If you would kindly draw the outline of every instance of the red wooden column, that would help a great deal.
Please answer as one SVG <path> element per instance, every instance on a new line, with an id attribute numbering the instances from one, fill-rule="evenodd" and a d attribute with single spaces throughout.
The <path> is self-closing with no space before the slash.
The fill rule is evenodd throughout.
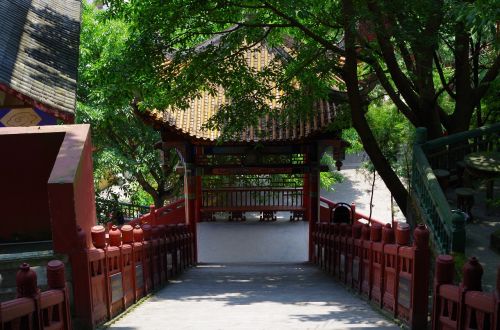
<path id="1" fill-rule="evenodd" d="M 307 156 L 308 163 L 310 170 L 308 177 L 309 197 L 307 212 L 307 215 L 309 223 L 309 261 L 312 262 L 314 253 L 313 238 L 312 236 L 315 224 L 319 221 L 320 193 L 319 177 L 320 175 L 319 168 L 318 149 L 316 144 L 309 146 Z"/>
<path id="2" fill-rule="evenodd" d="M 309 173 L 304 173 L 303 176 L 303 182 L 302 201 L 302 205 L 304 209 L 305 209 L 304 214 L 305 219 L 309 220 L 310 219 L 309 206 Z M 304 164 L 307 164 L 308 160 L 307 150 L 304 150 Z"/>
<path id="3" fill-rule="evenodd" d="M 197 150 L 191 146 L 187 146 L 186 149 L 184 167 L 185 165 L 184 182 L 185 206 L 185 223 L 188 225 L 192 232 L 194 241 L 197 242 L 197 223 L 199 220 L 199 205 L 197 201 L 200 199 L 201 190 L 200 193 L 197 188 L 197 179 L 195 163 L 195 154 Z M 197 245 L 195 242 L 194 247 L 194 259 L 197 263 Z"/>
<path id="4" fill-rule="evenodd" d="M 201 217 L 202 197 L 202 179 L 201 174 L 199 169 L 196 169 L 195 184 L 196 185 L 195 190 L 196 191 L 195 195 L 195 223 L 197 223 L 201 221 Z M 203 153 L 203 148 L 198 146 L 197 146 L 195 150 L 195 155 L 200 157 Z"/>

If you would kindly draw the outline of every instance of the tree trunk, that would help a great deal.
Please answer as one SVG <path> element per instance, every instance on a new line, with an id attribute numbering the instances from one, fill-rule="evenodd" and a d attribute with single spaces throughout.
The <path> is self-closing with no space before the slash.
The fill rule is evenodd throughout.
<path id="1" fill-rule="evenodd" d="M 154 198 L 154 204 L 156 209 L 160 208 L 164 206 L 164 201 L 165 203 L 166 197 L 164 196 L 161 196 Z"/>
<path id="2" fill-rule="evenodd" d="M 365 150 L 369 156 L 375 168 L 388 188 L 395 197 L 395 199 L 402 212 L 406 215 L 407 209 L 408 193 L 401 181 L 382 152 L 366 120 L 361 96 L 359 92 L 359 83 L 357 73 L 357 61 L 355 37 L 355 23 L 353 19 L 355 16 L 353 4 L 351 0 L 343 0 L 342 4 L 345 33 L 346 61 L 343 70 L 343 78 L 346 83 L 353 125 L 360 137 Z"/>

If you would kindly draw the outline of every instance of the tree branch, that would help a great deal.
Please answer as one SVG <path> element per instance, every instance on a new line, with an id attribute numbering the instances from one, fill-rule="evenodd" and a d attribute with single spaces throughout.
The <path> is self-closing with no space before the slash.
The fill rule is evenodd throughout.
<path id="1" fill-rule="evenodd" d="M 419 111 L 419 106 L 418 98 L 413 88 L 410 80 L 404 74 L 400 68 L 394 52 L 394 49 L 389 41 L 385 27 L 380 21 L 384 17 L 374 0 L 370 0 L 368 3 L 368 8 L 375 16 L 380 18 L 375 23 L 377 27 L 375 30 L 380 48 L 388 69 L 391 76 L 409 107 L 414 111 Z"/>
<path id="2" fill-rule="evenodd" d="M 334 45 L 333 43 L 322 37 L 317 34 L 304 25 L 294 18 L 286 14 L 268 2 L 265 1 L 264 4 L 269 9 L 278 16 L 287 21 L 290 22 L 291 26 L 295 27 L 302 31 L 306 35 L 320 44 L 325 48 L 337 54 L 341 55 L 345 54 L 344 50 L 339 47 Z"/>
<path id="3" fill-rule="evenodd" d="M 375 61 L 372 65 L 379 80 L 382 86 L 386 91 L 389 96 L 400 112 L 416 127 L 420 126 L 420 122 L 414 112 L 403 102 L 390 83 L 387 77 L 377 61 Z"/>
<path id="4" fill-rule="evenodd" d="M 454 99 L 456 99 L 456 95 L 450 88 L 450 83 L 447 83 L 440 62 L 437 54 L 435 50 L 433 54 L 434 61 L 436 65 L 436 68 L 438 72 L 440 80 L 444 90 Z M 436 95 L 439 96 L 440 92 Z M 437 96 L 436 99 L 437 101 Z"/>
<path id="5" fill-rule="evenodd" d="M 500 53 L 496 58 L 493 64 L 486 73 L 476 89 L 474 91 L 474 100 L 476 104 L 477 104 L 486 93 L 490 87 L 490 83 L 497 77 L 500 71 Z"/>
<path id="6" fill-rule="evenodd" d="M 136 172 L 135 175 L 136 178 L 139 183 L 143 189 L 151 195 L 155 200 L 158 199 L 158 193 L 154 187 L 145 179 L 142 173 L 138 172 Z"/>
<path id="7" fill-rule="evenodd" d="M 343 17 L 345 33 L 346 59 L 344 67 L 344 80 L 346 83 L 350 106 L 353 125 L 358 133 L 367 152 L 377 171 L 395 198 L 402 212 L 406 215 L 407 207 L 408 193 L 401 181 L 392 169 L 390 164 L 383 154 L 366 119 L 361 101 L 361 97 L 359 91 L 359 83 L 357 73 L 357 58 L 355 38 L 354 25 L 352 20 L 355 16 L 354 7 L 352 0 L 342 0 Z"/>

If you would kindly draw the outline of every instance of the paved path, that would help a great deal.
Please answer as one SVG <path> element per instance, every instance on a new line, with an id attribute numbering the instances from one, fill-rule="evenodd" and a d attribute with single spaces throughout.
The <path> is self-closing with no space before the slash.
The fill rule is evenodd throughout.
<path id="1" fill-rule="evenodd" d="M 356 210 L 364 214 L 369 215 L 370 209 L 370 201 L 372 176 L 362 169 L 361 164 L 365 161 L 367 156 L 362 154 L 358 155 L 348 155 L 340 172 L 344 178 L 343 182 L 333 185 L 332 189 L 327 190 L 323 189 L 320 195 L 335 202 L 345 202 L 349 204 L 353 202 L 356 204 Z M 377 175 L 374 188 L 373 209 L 372 217 L 382 222 L 391 223 L 391 194 L 385 185 L 382 179 Z M 400 220 L 405 221 L 403 216 L 395 202 L 394 203 L 395 220 Z"/>
<path id="2" fill-rule="evenodd" d="M 500 265 L 500 254 L 490 248 L 490 235 L 495 231 L 500 229 L 500 207 L 487 207 L 486 202 L 486 187 L 483 185 L 477 187 L 474 198 L 476 199 L 472 211 L 474 218 L 473 223 L 466 224 L 466 246 L 465 253 L 466 257 L 470 257 L 474 256 L 478 258 L 483 267 L 484 272 L 482 278 L 483 290 L 491 292 L 495 289 L 497 274 L 497 270 Z M 456 195 L 453 188 L 447 189 L 447 197 L 452 209 L 456 209 Z M 500 185 L 497 179 L 495 186 L 494 196 L 500 196 Z"/>
<path id="3" fill-rule="evenodd" d="M 189 270 L 180 278 L 172 283 L 112 325 L 112 329 L 122 330 L 143 329 L 232 329 L 267 329 L 365 329 L 369 328 L 384 329 L 399 329 L 394 324 L 388 321 L 376 312 L 365 302 L 349 293 L 331 278 L 313 266 L 304 263 L 286 264 L 280 263 L 258 264 L 205 264 Z"/>

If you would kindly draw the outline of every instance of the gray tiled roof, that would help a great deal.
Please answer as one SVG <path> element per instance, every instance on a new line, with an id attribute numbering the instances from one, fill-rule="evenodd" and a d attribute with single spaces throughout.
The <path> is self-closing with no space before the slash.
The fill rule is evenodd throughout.
<path id="1" fill-rule="evenodd" d="M 0 0 L 0 84 L 4 84 L 26 96 L 57 111 L 61 111 L 68 115 L 74 115 L 76 96 L 76 87 L 81 8 L 81 0 Z"/>

